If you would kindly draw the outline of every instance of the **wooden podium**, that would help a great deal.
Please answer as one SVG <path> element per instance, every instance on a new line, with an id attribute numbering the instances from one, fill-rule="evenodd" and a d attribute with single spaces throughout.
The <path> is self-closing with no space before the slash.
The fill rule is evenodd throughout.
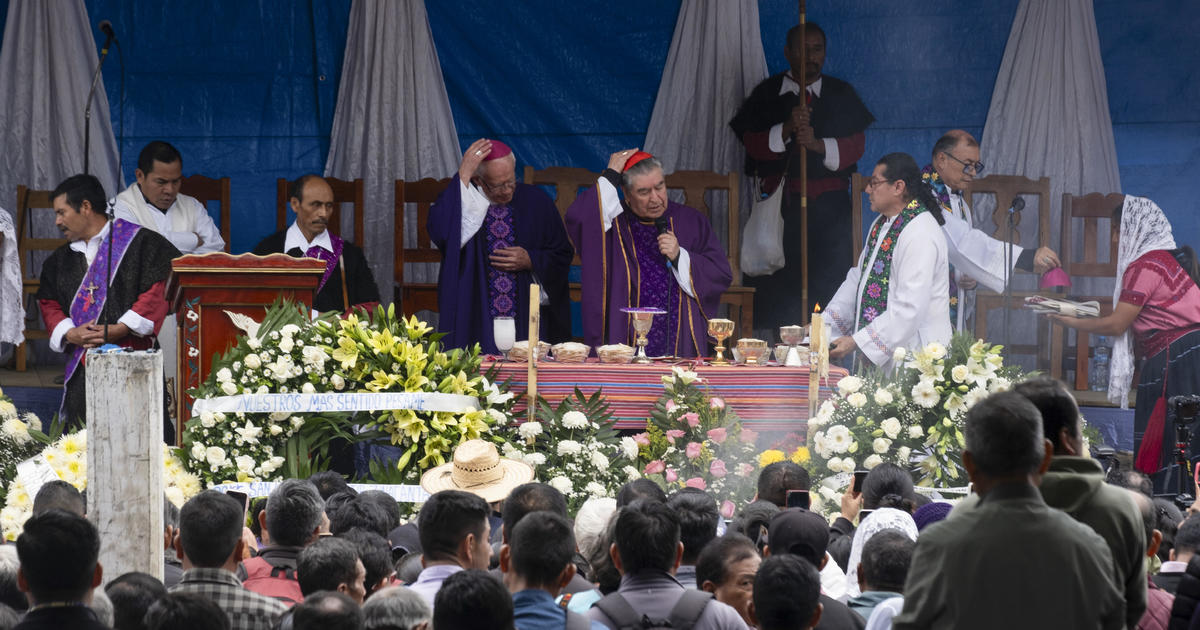
<path id="1" fill-rule="evenodd" d="M 285 254 L 262 256 L 247 254 L 235 256 L 220 252 L 203 255 L 186 255 L 172 261 L 172 271 L 167 282 L 166 295 L 176 316 L 178 338 L 177 349 L 178 381 L 176 385 L 177 439 L 182 437 L 184 424 L 191 416 L 192 397 L 186 393 L 201 384 L 208 377 L 214 355 L 222 353 L 243 333 L 223 311 L 241 313 L 261 322 L 267 308 L 280 297 L 312 306 L 315 291 L 325 270 L 325 262 L 317 259 L 295 258 Z"/>

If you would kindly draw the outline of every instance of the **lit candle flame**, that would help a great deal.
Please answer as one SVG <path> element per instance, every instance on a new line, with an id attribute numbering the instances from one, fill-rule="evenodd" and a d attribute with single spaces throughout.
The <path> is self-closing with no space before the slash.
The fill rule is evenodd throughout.
<path id="1" fill-rule="evenodd" d="M 814 313 L 818 313 L 821 312 L 821 308 L 819 303 L 817 303 L 814 310 Z"/>

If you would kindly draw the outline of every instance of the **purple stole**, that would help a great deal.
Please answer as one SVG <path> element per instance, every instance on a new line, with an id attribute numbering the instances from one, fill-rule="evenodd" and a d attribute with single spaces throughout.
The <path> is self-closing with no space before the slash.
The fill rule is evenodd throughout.
<path id="1" fill-rule="evenodd" d="M 500 270 L 489 264 L 487 268 L 490 314 L 493 319 L 497 317 L 516 317 L 516 289 L 515 274 Z M 493 205 L 489 206 L 483 227 L 486 237 L 486 248 L 489 256 L 498 249 L 512 247 L 515 243 L 512 210 L 508 205 Z"/>
<path id="2" fill-rule="evenodd" d="M 678 350 L 669 347 L 668 340 L 677 338 L 678 325 L 677 306 L 680 289 L 671 272 L 664 263 L 664 257 L 659 251 L 656 225 L 633 220 L 625 222 L 631 237 L 633 255 L 637 265 L 637 299 L 634 306 L 642 308 L 657 308 L 667 312 L 667 316 L 656 317 L 648 334 L 646 352 L 651 356 L 676 355 Z M 636 338 L 630 323 L 630 338 Z"/>
<path id="3" fill-rule="evenodd" d="M 109 256 L 113 257 L 111 267 L 113 274 L 118 270 L 123 257 L 140 226 L 120 219 L 115 219 L 110 225 L 109 243 L 102 241 L 98 252 L 88 269 L 76 293 L 69 310 L 70 319 L 78 326 L 95 321 L 99 318 L 106 301 L 108 287 L 106 281 L 109 269 Z M 83 347 L 75 346 L 68 356 L 64 380 L 64 388 L 70 380 L 83 359 L 85 352 Z"/>
<path id="4" fill-rule="evenodd" d="M 331 276 L 333 271 L 341 257 L 343 252 L 343 240 L 337 235 L 330 233 L 329 235 L 333 249 L 332 253 L 321 247 L 315 245 L 309 248 L 305 253 L 305 257 L 312 258 L 316 258 L 326 262 L 326 267 L 325 272 L 319 285 L 314 293 L 321 291 Z"/>

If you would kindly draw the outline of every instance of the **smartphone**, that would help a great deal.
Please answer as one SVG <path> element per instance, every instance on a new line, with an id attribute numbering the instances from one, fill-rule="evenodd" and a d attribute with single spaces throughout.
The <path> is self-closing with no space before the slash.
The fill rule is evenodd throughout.
<path id="1" fill-rule="evenodd" d="M 786 507 L 790 508 L 794 507 L 808 509 L 811 503 L 809 492 L 808 490 L 788 490 L 785 495 Z"/>
<path id="2" fill-rule="evenodd" d="M 858 523 L 861 525 L 865 520 L 874 510 L 864 509 L 859 512 L 858 519 Z"/>
<path id="3" fill-rule="evenodd" d="M 856 494 L 861 493 L 864 481 L 869 472 L 861 469 L 853 472 L 853 482 L 852 491 Z"/>
<path id="4" fill-rule="evenodd" d="M 249 506 L 249 498 L 247 494 L 242 492 L 230 490 L 225 492 L 227 495 L 235 499 L 243 508 L 243 522 L 245 522 Z"/>

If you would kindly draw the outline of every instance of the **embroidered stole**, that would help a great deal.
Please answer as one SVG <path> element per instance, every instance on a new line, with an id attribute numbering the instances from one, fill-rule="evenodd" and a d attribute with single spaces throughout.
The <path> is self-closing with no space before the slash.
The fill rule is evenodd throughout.
<path id="1" fill-rule="evenodd" d="M 874 223 L 867 242 L 871 252 L 876 252 L 873 262 L 868 269 L 869 257 L 864 258 L 862 272 L 866 277 L 865 287 L 860 295 L 859 315 L 856 329 L 863 329 L 887 309 L 887 303 L 893 255 L 901 232 L 914 217 L 927 210 L 914 198 L 892 222 L 887 232 L 881 234 L 885 220 L 882 216 Z"/>
<path id="2" fill-rule="evenodd" d="M 101 242 L 97 255 L 89 266 L 69 308 L 70 318 L 77 326 L 97 321 L 103 310 L 107 297 L 108 286 L 106 280 L 110 269 L 109 265 L 110 255 L 112 260 L 111 271 L 115 275 L 130 244 L 140 227 L 136 224 L 116 218 L 110 225 L 109 237 Z M 64 389 L 83 360 L 85 349 L 75 345 L 68 356 L 64 377 Z"/>
<path id="3" fill-rule="evenodd" d="M 342 256 L 343 250 L 343 239 L 331 232 L 329 235 L 333 251 L 331 252 L 321 247 L 315 245 L 310 247 L 305 253 L 305 257 L 312 258 L 316 258 L 326 262 L 326 268 L 320 283 L 314 293 L 321 291 L 328 281 Z"/>
<path id="4" fill-rule="evenodd" d="M 488 263 L 487 270 L 489 293 L 489 306 L 491 317 L 516 317 L 516 274 L 498 269 Z M 491 204 L 488 209 L 484 224 L 488 255 L 492 254 L 498 249 L 515 246 L 515 236 L 513 224 L 513 214 L 510 206 Z"/>

